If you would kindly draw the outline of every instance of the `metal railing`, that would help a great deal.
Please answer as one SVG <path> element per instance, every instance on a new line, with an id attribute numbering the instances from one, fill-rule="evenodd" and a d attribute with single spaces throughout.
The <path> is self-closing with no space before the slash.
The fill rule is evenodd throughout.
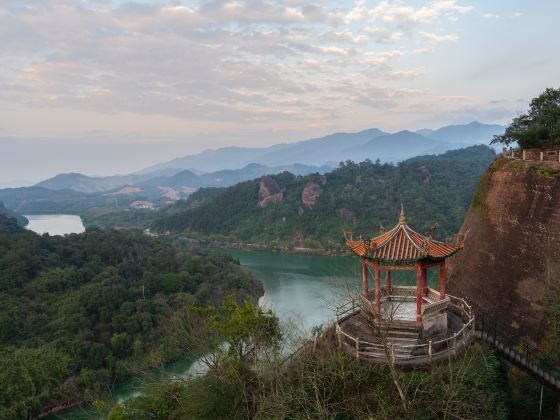
<path id="1" fill-rule="evenodd" d="M 560 389 L 560 360 L 555 356 L 539 348 L 534 344 L 525 339 L 505 325 L 499 322 L 496 316 L 487 312 L 477 309 L 475 312 L 477 319 L 476 329 L 478 338 L 489 344 L 504 355 L 510 356 L 507 358 L 519 367 L 527 371 L 542 382 L 545 381 L 547 385 L 551 385 L 558 390 Z"/>

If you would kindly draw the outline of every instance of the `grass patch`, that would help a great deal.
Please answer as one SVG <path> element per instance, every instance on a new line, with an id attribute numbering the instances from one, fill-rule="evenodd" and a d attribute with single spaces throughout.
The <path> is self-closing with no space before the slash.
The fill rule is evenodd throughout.
<path id="1" fill-rule="evenodd" d="M 535 168 L 535 172 L 537 176 L 537 177 L 547 179 L 553 179 L 560 175 L 560 169 L 538 166 L 540 167 Z"/>
<path id="2" fill-rule="evenodd" d="M 488 210 L 488 206 L 485 199 L 486 195 L 486 188 L 484 176 L 482 176 L 476 188 L 473 198 L 472 202 L 471 207 L 478 210 L 483 214 L 487 214 Z"/>

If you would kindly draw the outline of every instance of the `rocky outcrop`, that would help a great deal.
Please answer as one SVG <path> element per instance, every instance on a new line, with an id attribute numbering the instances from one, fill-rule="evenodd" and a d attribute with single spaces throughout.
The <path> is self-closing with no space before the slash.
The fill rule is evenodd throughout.
<path id="1" fill-rule="evenodd" d="M 423 165 L 419 167 L 419 169 L 422 173 L 424 177 L 424 179 L 423 181 L 425 185 L 429 185 L 432 175 L 431 173 L 426 165 Z"/>
<path id="2" fill-rule="evenodd" d="M 311 210 L 314 206 L 317 199 L 320 195 L 322 191 L 321 187 L 317 184 L 313 182 L 309 182 L 304 188 L 302 192 L 302 202 L 304 207 Z"/>
<path id="3" fill-rule="evenodd" d="M 451 259 L 449 270 L 449 293 L 461 295 L 477 306 L 496 314 L 500 323 L 506 324 L 523 335 L 539 340 L 543 326 L 543 299 L 547 291 L 542 275 L 548 259 L 557 257 L 560 250 L 560 164 L 551 162 L 527 162 L 502 159 L 495 161 L 482 177 L 461 231 L 466 237 L 464 250 Z"/>
<path id="4" fill-rule="evenodd" d="M 257 204 L 258 207 L 265 208 L 272 204 L 274 204 L 283 201 L 283 190 L 277 182 L 273 178 L 267 177 L 263 177 L 260 182 L 259 191 L 259 200 Z"/>
<path id="5" fill-rule="evenodd" d="M 353 225 L 357 224 L 356 223 L 356 218 L 354 212 L 345 208 L 342 208 L 338 211 L 340 212 L 340 216 L 344 221 Z"/>

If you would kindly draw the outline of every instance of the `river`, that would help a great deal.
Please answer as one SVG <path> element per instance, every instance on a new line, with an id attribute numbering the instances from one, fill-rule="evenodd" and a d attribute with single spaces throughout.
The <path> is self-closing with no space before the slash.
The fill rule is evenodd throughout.
<path id="1" fill-rule="evenodd" d="M 264 307 L 272 309 L 279 318 L 283 326 L 291 329 L 295 326 L 300 331 L 309 331 L 312 327 L 326 324 L 332 319 L 334 305 L 359 288 L 361 283 L 361 267 L 357 259 L 346 257 L 334 257 L 298 254 L 283 254 L 270 252 L 237 250 L 221 250 L 239 259 L 242 265 L 252 271 L 262 281 L 265 292 L 258 303 Z M 112 395 L 113 401 L 122 401 L 136 395 L 144 382 L 157 379 L 158 372 L 152 372 L 123 382 L 116 387 Z M 75 222 L 75 216 L 30 216 L 41 223 L 41 229 L 46 229 L 50 234 L 71 233 L 65 228 Z M 194 360 L 187 357 L 167 365 L 165 370 L 168 375 L 186 376 L 192 368 Z M 94 411 L 88 408 L 80 408 L 56 417 L 65 419 L 88 418 L 94 417 Z M 395 272 L 394 280 L 401 284 L 413 284 L 414 280 L 412 273 Z M 36 230 L 38 225 L 30 220 L 29 229 Z M 83 231 L 83 224 L 81 229 L 76 228 L 75 232 Z"/>
<path id="2" fill-rule="evenodd" d="M 79 233 L 84 232 L 85 228 L 80 217 L 75 215 L 25 215 L 29 222 L 26 228 L 40 234 L 48 233 L 51 235 L 63 235 L 73 233 Z"/>

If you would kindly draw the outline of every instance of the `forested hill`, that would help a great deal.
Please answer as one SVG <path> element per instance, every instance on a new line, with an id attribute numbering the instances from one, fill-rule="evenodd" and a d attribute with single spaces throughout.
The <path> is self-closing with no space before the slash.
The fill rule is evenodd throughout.
<path id="1" fill-rule="evenodd" d="M 40 236 L 17 227 L 14 220 L 0 216 L 0 229 L 6 225 L 9 229 L 0 230 L 0 419 L 30 418 L 54 408 L 103 397 L 117 381 L 128 375 L 183 355 L 197 343 L 191 339 L 193 324 L 187 315 L 188 304 L 220 305 L 226 295 L 234 294 L 238 301 L 254 300 L 263 293 L 260 284 L 232 259 L 214 254 L 180 251 L 164 241 L 133 233 L 90 229 L 83 234 L 63 237 Z"/>
<path id="2" fill-rule="evenodd" d="M 342 231 L 345 230 L 368 236 L 378 234 L 380 223 L 389 228 L 396 223 L 401 201 L 405 205 L 410 225 L 424 233 L 437 222 L 439 226 L 438 237 L 444 238 L 457 232 L 461 225 L 479 178 L 496 156 L 487 146 L 475 146 L 438 155 L 417 157 L 394 165 L 368 161 L 360 163 L 344 162 L 335 170 L 322 176 L 318 174 L 297 177 L 287 172 L 243 183 L 221 190 L 202 190 L 168 209 L 153 225 L 156 230 L 195 235 L 210 235 L 225 241 L 239 241 L 269 245 L 314 247 L 318 248 L 339 249 L 343 243 Z"/>
<path id="3" fill-rule="evenodd" d="M 11 234 L 23 232 L 25 230 L 18 223 L 16 219 L 8 216 L 0 212 L 0 234 Z"/>
<path id="4" fill-rule="evenodd" d="M 26 226 L 29 222 L 27 218 L 20 214 L 13 211 L 7 209 L 2 201 L 0 201 L 0 215 L 6 217 L 15 219 L 16 223 L 21 226 Z"/>

